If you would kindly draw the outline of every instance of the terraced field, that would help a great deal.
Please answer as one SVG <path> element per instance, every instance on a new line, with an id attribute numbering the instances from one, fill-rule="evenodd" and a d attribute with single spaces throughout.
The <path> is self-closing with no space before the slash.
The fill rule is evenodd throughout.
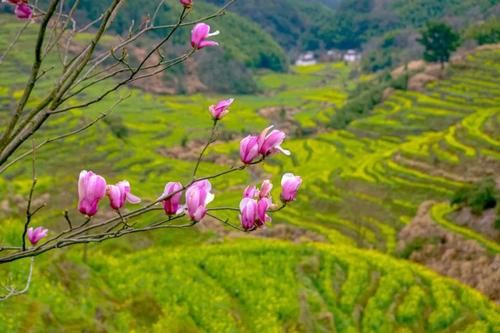
<path id="1" fill-rule="evenodd" d="M 473 53 L 464 64 L 450 68 L 448 77 L 421 93 L 397 91 L 369 116 L 355 121 L 345 130 L 331 131 L 325 128 L 335 110 L 345 102 L 347 91 L 356 84 L 349 67 L 339 63 L 295 69 L 288 74 L 260 73 L 261 94 L 253 96 L 235 96 L 236 104 L 222 124 L 225 134 L 208 152 L 208 161 L 201 164 L 200 175 L 225 169 L 238 159 L 238 139 L 250 132 L 256 132 L 273 122 L 287 127 L 292 137 L 283 145 L 294 153 L 291 158 L 276 156 L 265 163 L 263 172 L 257 168 L 214 182 L 218 206 L 237 206 L 245 184 L 260 182 L 264 177 L 290 171 L 300 174 L 305 181 L 298 200 L 273 218 L 276 224 L 284 223 L 323 235 L 327 244 L 300 245 L 272 240 L 234 239 L 216 231 L 195 229 L 141 235 L 104 244 L 58 252 L 37 259 L 30 294 L 0 303 L 0 332 L 44 331 L 269 332 L 283 331 L 342 332 L 500 332 L 499 308 L 474 290 L 408 262 L 395 259 L 398 232 L 413 218 L 420 204 L 427 199 L 439 202 L 431 211 L 435 221 L 447 229 L 479 242 L 492 253 L 499 253 L 499 245 L 470 229 L 457 226 L 447 219 L 450 209 L 446 202 L 455 189 L 489 175 L 497 176 L 500 168 L 500 50 Z M 197 150 L 207 137 L 210 124 L 207 107 L 222 96 L 158 96 L 125 87 L 118 94 L 129 97 L 105 120 L 81 134 L 44 147 L 36 154 L 38 179 L 36 197 L 49 203 L 36 221 L 54 230 L 64 228 L 61 210 L 76 206 L 76 177 L 83 167 L 107 176 L 110 182 L 127 178 L 145 201 L 157 199 L 166 181 L 190 179 L 193 162 L 189 150 Z M 0 176 L 0 241 L 17 245 L 22 226 L 23 198 L 29 190 L 31 161 L 27 158 Z M 29 56 L 21 51 L 33 41 L 29 32 L 21 39 L 19 55 L 0 66 L 0 110 L 9 110 L 19 94 L 22 74 L 28 71 Z M 34 139 L 36 143 L 88 124 L 116 101 L 109 98 L 100 107 L 57 118 Z M 27 261 L 0 267 L 1 276 L 20 285 L 27 271 Z M 10 23 L 0 26 L 0 50 L 6 46 L 2 34 L 11 34 L 20 26 Z M 263 109 L 277 109 L 279 118 L 264 116 Z M 228 154 L 223 163 L 217 159 Z M 7 115 L 0 111 L 0 121 Z"/>
<path id="2" fill-rule="evenodd" d="M 351 247 L 323 245 L 293 245 L 277 242 L 246 241 L 233 244 L 189 247 L 161 252 L 156 248 L 126 255 L 118 260 L 106 251 L 95 250 L 85 265 L 76 250 L 50 260 L 45 260 L 35 273 L 36 281 L 28 297 L 22 297 L 15 304 L 0 303 L 0 331 L 7 332 L 73 330 L 119 332 L 123 331 L 174 332 L 277 332 L 288 331 L 335 332 L 498 332 L 500 316 L 495 307 L 477 292 L 428 271 L 418 266 L 367 250 L 357 250 Z M 83 300 L 72 296 L 83 293 L 87 294 Z"/>
<path id="3" fill-rule="evenodd" d="M 500 51 L 488 51 L 471 55 L 463 68 L 454 67 L 450 71 L 449 78 L 433 85 L 425 92 L 397 92 L 375 109 L 372 116 L 354 121 L 347 130 L 324 133 L 309 139 L 296 140 L 288 146 L 298 155 L 293 161 L 267 168 L 269 171 L 295 169 L 306 176 L 305 189 L 308 198 L 299 202 L 292 209 L 296 214 L 287 214 L 282 218 L 290 223 L 332 235 L 332 241 L 342 242 L 343 237 L 351 238 L 365 246 L 393 253 L 397 233 L 415 214 L 419 204 L 428 199 L 447 201 L 452 193 L 465 184 L 477 181 L 488 176 L 497 177 L 500 166 L 500 133 L 498 129 L 500 114 L 500 83 L 498 76 L 500 69 Z M 304 219 L 303 211 L 310 212 Z"/>

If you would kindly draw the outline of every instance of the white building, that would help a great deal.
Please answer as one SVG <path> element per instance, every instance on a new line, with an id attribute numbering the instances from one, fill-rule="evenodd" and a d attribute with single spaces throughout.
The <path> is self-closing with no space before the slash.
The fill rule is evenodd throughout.
<path id="1" fill-rule="evenodd" d="M 298 66 L 308 66 L 317 64 L 317 61 L 315 56 L 313 52 L 308 52 L 304 54 L 301 54 L 298 58 L 295 63 Z"/>
<path id="2" fill-rule="evenodd" d="M 354 50 L 349 50 L 344 54 L 343 59 L 344 61 L 349 62 L 357 62 L 361 60 L 361 53 L 358 52 Z"/>

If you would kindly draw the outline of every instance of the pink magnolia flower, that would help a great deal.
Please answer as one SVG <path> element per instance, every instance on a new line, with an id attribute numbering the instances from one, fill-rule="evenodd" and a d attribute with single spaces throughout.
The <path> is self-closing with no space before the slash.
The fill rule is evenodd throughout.
<path id="1" fill-rule="evenodd" d="M 259 138 L 256 136 L 252 136 L 250 135 L 241 140 L 240 145 L 240 158 L 243 163 L 248 164 L 252 163 L 255 158 L 259 155 Z"/>
<path id="2" fill-rule="evenodd" d="M 34 229 L 30 227 L 27 231 L 27 237 L 29 241 L 30 241 L 32 245 L 36 245 L 40 240 L 47 236 L 48 230 L 49 229 L 45 229 L 42 227 L 38 227 Z"/>
<path id="3" fill-rule="evenodd" d="M 252 230 L 255 226 L 255 222 L 257 218 L 258 205 L 256 200 L 246 197 L 241 200 L 240 205 L 240 218 L 241 226 L 246 230 Z"/>
<path id="4" fill-rule="evenodd" d="M 214 41 L 207 40 L 208 38 L 219 34 L 219 30 L 210 34 L 210 26 L 205 23 L 198 23 L 193 27 L 191 34 L 191 45 L 196 49 L 201 49 L 205 47 L 216 46 L 220 45 Z"/>
<path id="5" fill-rule="evenodd" d="M 258 196 L 259 192 L 256 186 L 247 186 L 244 191 L 243 193 L 243 197 L 246 198 L 254 198 Z"/>
<path id="6" fill-rule="evenodd" d="M 141 199 L 131 193 L 131 188 L 129 182 L 125 180 L 120 182 L 115 185 L 107 185 L 107 194 L 110 200 L 110 206 L 114 209 L 119 209 L 123 207 L 127 201 L 133 204 L 141 203 Z"/>
<path id="7" fill-rule="evenodd" d="M 183 187 L 181 183 L 177 182 L 170 182 L 166 184 L 162 197 L 166 197 L 171 196 L 167 199 L 163 200 L 163 204 L 164 210 L 167 215 L 175 215 L 181 212 L 180 203 L 182 193 L 181 191 Z"/>
<path id="8" fill-rule="evenodd" d="M 29 5 L 25 3 L 21 2 L 17 4 L 15 8 L 15 14 L 18 19 L 27 20 L 27 19 L 31 19 L 33 15 L 33 11 L 30 5 Z"/>
<path id="9" fill-rule="evenodd" d="M 207 211 L 206 206 L 215 198 L 214 194 L 210 192 L 211 190 L 211 185 L 208 180 L 204 180 L 195 183 L 186 190 L 186 206 L 187 213 L 193 221 L 200 221 L 206 215 Z"/>
<path id="10" fill-rule="evenodd" d="M 78 189 L 79 195 L 79 211 L 83 214 L 90 216 L 94 216 L 97 212 L 99 201 L 105 196 L 106 192 L 106 182 L 104 178 L 100 176 L 95 174 L 91 171 L 82 170 L 80 174 L 79 179 Z"/>
<path id="11" fill-rule="evenodd" d="M 267 213 L 272 204 L 271 200 L 267 198 L 262 198 L 257 202 L 257 206 L 256 225 L 260 227 L 261 226 L 263 226 L 266 222 L 270 222 L 272 220 L 270 216 Z"/>
<path id="12" fill-rule="evenodd" d="M 281 200 L 286 203 L 286 202 L 290 202 L 295 200 L 297 195 L 298 188 L 299 188 L 302 182 L 302 180 L 300 176 L 296 176 L 291 173 L 287 173 L 283 175 L 281 182 L 282 189 L 281 196 Z"/>
<path id="13" fill-rule="evenodd" d="M 180 0 L 180 2 L 184 7 L 188 8 L 192 6 L 192 2 L 194 1 L 190 0 Z"/>
<path id="14" fill-rule="evenodd" d="M 279 151 L 288 156 L 291 154 L 290 151 L 283 149 L 281 146 L 286 136 L 286 134 L 282 131 L 276 130 L 272 130 L 269 134 L 269 131 L 275 126 L 270 126 L 262 131 L 259 137 L 259 151 L 263 156 L 267 156 Z"/>
<path id="15" fill-rule="evenodd" d="M 219 120 L 223 118 L 229 111 L 229 108 L 234 101 L 233 97 L 230 99 L 220 101 L 215 105 L 211 105 L 209 108 L 210 113 L 211 113 L 214 120 Z"/>
<path id="16" fill-rule="evenodd" d="M 270 180 L 264 180 L 260 188 L 259 197 L 260 198 L 268 198 L 270 197 L 270 193 L 273 187 L 273 185 Z"/>
<path id="17" fill-rule="evenodd" d="M 267 222 L 271 221 L 271 217 L 267 213 L 271 205 L 270 199 L 266 198 L 258 200 L 258 201 L 252 198 L 244 197 L 240 203 L 240 219 L 241 225 L 244 230 L 251 230 L 257 227 L 261 227 Z"/>

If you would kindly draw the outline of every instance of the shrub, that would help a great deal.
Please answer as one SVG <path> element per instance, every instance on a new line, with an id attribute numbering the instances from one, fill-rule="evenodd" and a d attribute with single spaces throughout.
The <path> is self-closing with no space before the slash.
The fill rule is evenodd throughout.
<path id="1" fill-rule="evenodd" d="M 500 191 L 496 189 L 494 180 L 488 179 L 484 181 L 474 185 L 461 188 L 455 192 L 450 201 L 450 205 L 465 206 L 469 206 L 474 214 L 479 215 L 485 210 L 493 208 L 497 206 L 497 201 L 500 196 Z"/>
<path id="2" fill-rule="evenodd" d="M 465 38 L 474 40 L 480 45 L 498 43 L 500 42 L 500 19 L 495 17 L 479 25 L 476 25 L 467 30 L 465 34 Z"/>
<path id="3" fill-rule="evenodd" d="M 375 106 L 382 102 L 384 90 L 389 87 L 401 90 L 406 90 L 409 78 L 409 73 L 404 74 L 395 79 L 393 79 L 389 73 L 383 73 L 374 80 L 360 84 L 350 95 L 348 100 L 345 105 L 334 114 L 331 120 L 330 127 L 337 129 L 343 129 L 351 122 L 356 119 L 371 113 Z"/>

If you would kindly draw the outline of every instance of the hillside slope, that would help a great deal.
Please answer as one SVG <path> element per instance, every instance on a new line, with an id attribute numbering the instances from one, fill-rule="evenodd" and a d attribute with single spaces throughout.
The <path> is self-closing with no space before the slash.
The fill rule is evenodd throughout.
<path id="1" fill-rule="evenodd" d="M 400 31 L 404 34 L 408 34 L 408 29 L 418 29 L 429 20 L 447 20 L 452 23 L 458 28 L 466 27 L 476 20 L 480 20 L 495 14 L 496 7 L 500 2 L 496 0 L 445 0 L 441 1 L 425 0 L 408 1 L 402 0 L 343 0 L 335 7 L 333 20 L 322 25 L 324 29 L 319 31 L 318 37 L 326 42 L 328 46 L 334 46 L 340 48 L 358 48 L 373 37 L 378 37 L 390 31 Z"/>
<path id="2" fill-rule="evenodd" d="M 298 52 L 307 49 L 316 49 L 322 46 L 326 41 L 316 39 L 314 33 L 322 28 L 322 24 L 332 19 L 335 13 L 329 8 L 322 4 L 320 0 L 307 1 L 299 0 L 276 0 L 272 1 L 260 0 L 239 0 L 234 3 L 230 9 L 239 15 L 249 18 L 255 22 L 270 34 L 285 50 Z M 219 5 L 223 4 L 227 1 L 221 0 L 209 0 L 209 2 Z"/>
<path id="3" fill-rule="evenodd" d="M 337 246 L 317 245 L 294 245 L 272 242 L 241 241 L 236 244 L 188 247 L 176 249 L 156 247 L 120 257 L 102 251 L 92 251 L 87 264 L 82 262 L 76 249 L 52 260 L 43 260 L 35 274 L 36 279 L 29 294 L 0 305 L 0 331 L 5 332 L 87 331 L 102 332 L 146 331 L 151 332 L 279 332 L 284 330 L 307 332 L 493 332 L 500 326 L 500 314 L 497 308 L 477 292 L 438 276 L 419 266 L 396 260 L 384 255 Z"/>

